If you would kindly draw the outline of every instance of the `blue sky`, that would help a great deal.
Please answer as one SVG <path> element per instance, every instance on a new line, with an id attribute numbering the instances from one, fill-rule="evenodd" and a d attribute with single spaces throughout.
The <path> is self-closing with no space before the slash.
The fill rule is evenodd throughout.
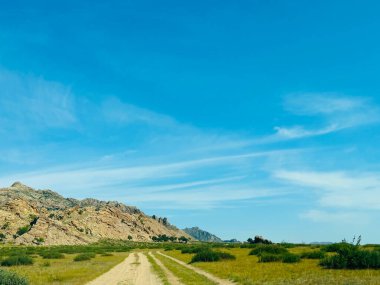
<path id="1" fill-rule="evenodd" d="M 198 226 L 225 238 L 244 239 L 259 234 L 276 241 L 310 242 L 315 241 L 335 241 L 361 234 L 364 242 L 380 242 L 380 232 L 375 226 L 380 217 L 380 124 L 380 87 L 378 77 L 380 70 L 378 1 L 372 1 L 181 1 L 65 1 L 61 3 L 36 0 L 1 3 L 0 16 L 0 185 L 7 186 L 18 180 L 35 188 L 55 190 L 65 196 L 78 198 L 91 197 L 107 200 L 117 200 L 139 207 L 148 214 L 166 216 L 178 227 Z"/>

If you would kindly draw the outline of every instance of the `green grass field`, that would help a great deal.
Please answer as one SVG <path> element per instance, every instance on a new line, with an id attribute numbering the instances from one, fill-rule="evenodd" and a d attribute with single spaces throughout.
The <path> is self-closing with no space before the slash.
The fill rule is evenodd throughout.
<path id="1" fill-rule="evenodd" d="M 251 249 L 231 248 L 233 249 L 222 249 L 236 256 L 236 260 L 231 260 L 212 262 L 193 263 L 193 265 L 222 278 L 234 280 L 239 284 L 249 285 L 254 284 L 335 284 L 357 285 L 366 284 L 380 284 L 380 270 L 335 270 L 323 269 L 318 264 L 320 260 L 315 260 L 303 259 L 300 263 L 286 264 L 280 262 L 262 263 L 258 263 L 258 257 L 248 255 Z M 166 254 L 188 263 L 194 254 L 182 254 L 177 250 L 164 252 Z M 308 247 L 297 247 L 288 250 L 293 253 L 300 253 L 311 249 Z"/>
<path id="2" fill-rule="evenodd" d="M 82 285 L 107 271 L 127 257 L 129 253 L 113 253 L 113 256 L 103 256 L 99 254 L 94 258 L 90 260 L 81 262 L 74 262 L 73 260 L 76 255 L 74 254 L 66 254 L 64 259 L 57 259 L 49 260 L 38 257 L 34 257 L 34 265 L 24 266 L 16 266 L 8 268 L 7 269 L 26 277 L 32 285 L 44 285 L 49 284 L 64 285 Z"/>
<path id="3" fill-rule="evenodd" d="M 164 271 L 147 253 L 152 252 L 159 261 L 176 277 L 185 285 L 210 285 L 215 283 L 207 278 L 180 264 L 155 252 L 159 251 L 189 264 L 198 249 L 206 247 L 213 251 L 221 251 L 233 255 L 237 259 L 223 260 L 212 262 L 194 262 L 192 265 L 223 279 L 228 279 L 244 285 L 260 284 L 316 284 L 369 285 L 380 284 L 380 269 L 324 269 L 319 263 L 320 259 L 303 259 L 299 262 L 294 263 L 270 262 L 259 262 L 259 256 L 249 254 L 253 248 L 240 248 L 240 245 L 202 244 L 201 243 L 189 245 L 174 243 L 125 243 L 118 242 L 114 244 L 108 243 L 86 246 L 30 247 L 16 247 L 4 246 L 0 248 L 0 262 L 14 256 L 28 256 L 33 258 L 33 265 L 14 265 L 9 267 L 1 266 L 2 270 L 9 270 L 27 278 L 31 285 L 57 284 L 62 285 L 80 285 L 96 278 L 124 260 L 130 254 L 135 254 L 139 251 L 143 251 L 147 256 L 152 266 L 152 270 L 166 285 L 170 284 Z M 292 246 L 288 249 L 290 253 L 300 255 L 306 252 L 317 251 L 321 254 L 320 249 L 309 246 Z M 380 246 L 365 246 L 359 249 L 375 252 L 380 252 Z M 335 256 L 337 253 L 327 251 L 326 256 Z M 75 257 L 84 256 L 89 258 L 79 259 Z M 181 253 L 181 250 L 192 253 Z"/>

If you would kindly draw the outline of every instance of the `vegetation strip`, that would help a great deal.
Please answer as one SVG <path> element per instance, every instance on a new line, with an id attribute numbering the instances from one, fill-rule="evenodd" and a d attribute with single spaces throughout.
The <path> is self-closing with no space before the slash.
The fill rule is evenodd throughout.
<path id="1" fill-rule="evenodd" d="M 147 257 L 151 265 L 153 270 L 155 273 L 159 278 L 162 281 L 163 285 L 173 285 L 173 284 L 169 282 L 167 274 L 164 269 L 163 266 L 159 265 L 159 261 L 153 257 L 153 256 L 149 251 L 149 255 L 145 254 Z"/>
<path id="2" fill-rule="evenodd" d="M 156 258 L 152 253 L 153 252 L 149 252 L 149 257 L 147 258 L 151 257 L 154 262 L 159 266 L 166 275 L 167 279 L 168 280 L 170 285 L 183 285 L 175 275 L 163 265 L 161 261 Z"/>
<path id="3" fill-rule="evenodd" d="M 181 283 L 185 285 L 214 285 L 218 283 L 216 283 L 210 280 L 204 276 L 197 273 L 192 270 L 185 267 L 178 263 L 163 255 L 158 254 L 156 256 L 163 264 L 167 269 L 171 271 L 174 275 L 178 277 Z"/>
<path id="4" fill-rule="evenodd" d="M 225 280 L 217 277 L 198 268 L 196 268 L 179 260 L 172 257 L 164 254 L 160 252 L 157 252 L 158 254 L 171 260 L 179 264 L 188 269 L 192 270 L 192 271 L 198 273 L 196 274 L 202 275 L 211 281 L 217 284 L 224 285 L 233 285 L 234 283 L 228 280 Z"/>

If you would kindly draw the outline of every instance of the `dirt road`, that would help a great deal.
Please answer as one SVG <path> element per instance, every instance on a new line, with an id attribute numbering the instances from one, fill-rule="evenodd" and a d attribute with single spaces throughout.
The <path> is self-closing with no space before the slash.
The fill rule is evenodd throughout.
<path id="1" fill-rule="evenodd" d="M 86 284 L 89 285 L 162 285 L 162 282 L 158 278 L 153 272 L 150 264 L 147 258 L 144 254 L 140 253 L 131 253 L 123 262 L 114 267 L 109 271 L 92 281 Z"/>
<path id="2" fill-rule="evenodd" d="M 236 285 L 236 284 L 228 280 L 222 279 L 213 275 L 198 268 L 185 263 L 186 262 L 181 261 L 177 259 L 167 255 L 160 252 L 157 252 L 157 254 L 159 254 L 170 259 L 187 268 L 192 270 L 197 273 L 204 276 L 210 280 L 214 282 L 219 285 Z"/>

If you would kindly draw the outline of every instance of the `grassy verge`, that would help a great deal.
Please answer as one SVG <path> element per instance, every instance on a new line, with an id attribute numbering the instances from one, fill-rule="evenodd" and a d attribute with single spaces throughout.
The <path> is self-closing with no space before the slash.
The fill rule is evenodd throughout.
<path id="1" fill-rule="evenodd" d="M 152 266 L 153 270 L 160 279 L 162 281 L 163 285 L 170 285 L 170 284 L 166 275 L 162 268 L 161 268 L 153 258 L 153 257 L 148 254 L 145 254 L 147 257 L 149 261 Z"/>
<path id="2" fill-rule="evenodd" d="M 195 272 L 194 271 L 183 266 L 174 261 L 173 261 L 166 257 L 165 257 L 158 254 L 154 256 L 161 261 L 167 269 L 171 271 L 174 275 L 178 277 L 180 281 L 181 282 L 186 285 L 214 285 L 216 284 L 205 277 Z"/>
<path id="3" fill-rule="evenodd" d="M 374 284 L 380 284 L 380 270 L 335 270 L 323 269 L 318 264 L 320 260 L 302 260 L 300 263 L 286 264 L 280 262 L 266 263 L 258 263 L 258 256 L 249 256 L 250 249 L 232 248 L 234 249 L 223 249 L 236 256 L 236 260 L 229 260 L 214 262 L 194 263 L 193 265 L 219 277 L 233 280 L 245 285 L 272 284 L 340 284 L 353 284 L 357 285 Z M 183 261 L 187 263 L 191 261 L 193 254 L 182 254 L 177 250 L 164 252 L 166 254 Z M 311 250 L 308 248 L 304 248 L 299 247 L 290 249 L 289 252 L 298 254 L 306 250 Z"/>
<path id="4" fill-rule="evenodd" d="M 76 262 L 73 261 L 75 255 L 71 254 L 66 254 L 64 259 L 47 260 L 40 257 L 34 258 L 34 264 L 29 266 L 18 266 L 12 267 L 6 270 L 13 271 L 23 276 L 27 277 L 31 285 L 44 285 L 48 284 L 65 285 L 82 285 L 106 272 L 116 265 L 124 260 L 128 255 L 128 253 L 114 253 L 114 256 L 106 256 L 98 255 L 90 261 Z"/>

